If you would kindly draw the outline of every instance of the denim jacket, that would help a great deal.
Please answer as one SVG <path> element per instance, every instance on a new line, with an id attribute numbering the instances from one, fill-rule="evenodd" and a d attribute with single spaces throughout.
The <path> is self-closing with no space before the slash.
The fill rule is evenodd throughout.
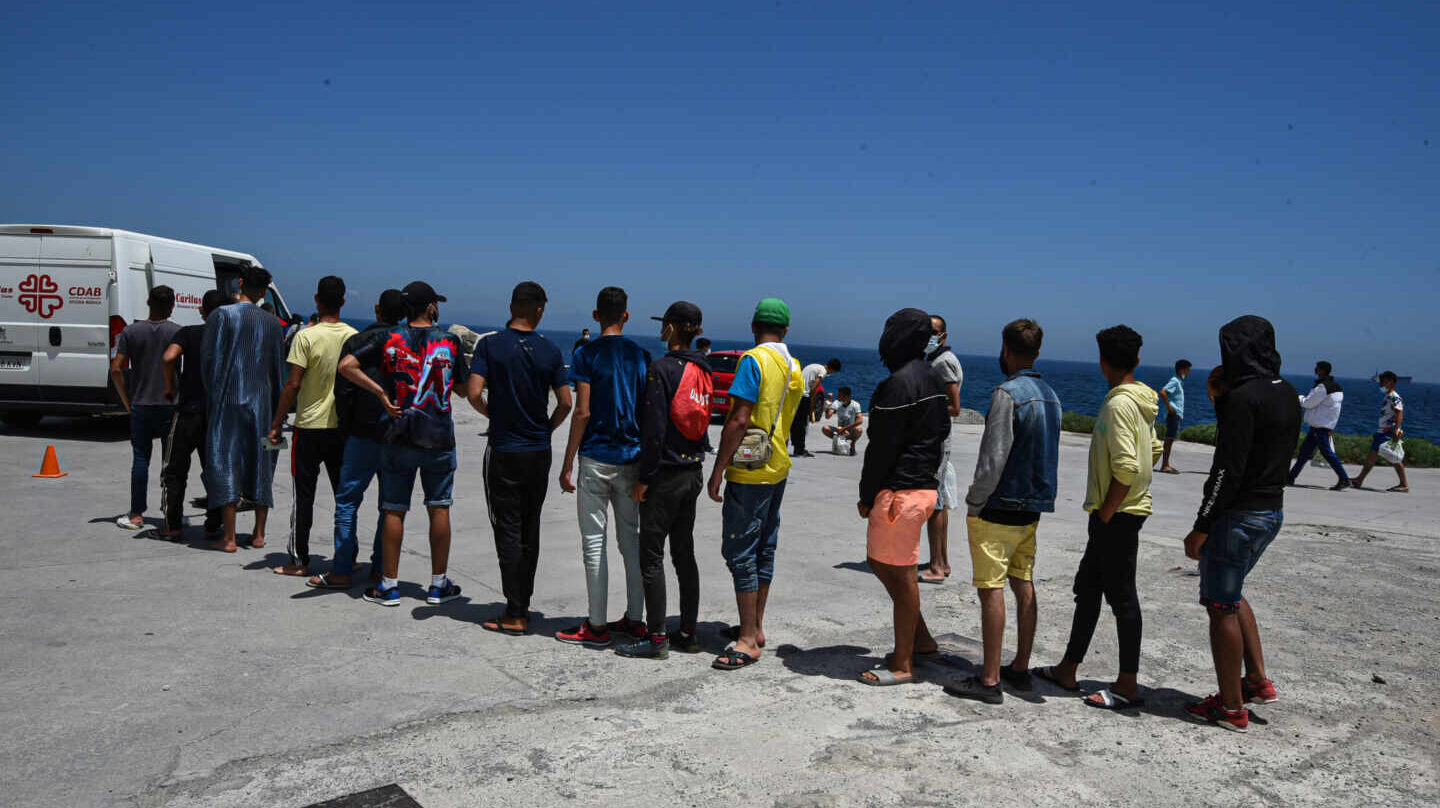
<path id="1" fill-rule="evenodd" d="M 1011 511 L 1053 512 L 1057 489 L 1058 450 L 1061 420 L 1061 406 L 1057 395 L 1034 369 L 1025 369 L 1013 375 L 993 391 L 974 479 L 966 498 L 969 512 L 974 515 L 987 508 Z"/>

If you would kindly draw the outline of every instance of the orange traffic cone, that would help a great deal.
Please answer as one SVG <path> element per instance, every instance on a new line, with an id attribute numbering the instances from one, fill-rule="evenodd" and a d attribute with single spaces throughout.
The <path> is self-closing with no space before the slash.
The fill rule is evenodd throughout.
<path id="1" fill-rule="evenodd" d="M 61 478 L 69 475 L 60 470 L 57 454 L 54 445 L 49 445 L 46 450 L 42 464 L 41 472 L 31 476 L 38 478 Z"/>

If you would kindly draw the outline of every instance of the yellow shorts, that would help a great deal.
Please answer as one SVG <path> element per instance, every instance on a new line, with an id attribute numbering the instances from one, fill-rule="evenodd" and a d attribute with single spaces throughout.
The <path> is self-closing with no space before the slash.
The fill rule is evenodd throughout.
<path id="1" fill-rule="evenodd" d="M 1036 534 L 1038 522 L 1022 526 L 1003 525 L 985 521 L 976 516 L 966 518 L 973 573 L 973 583 L 976 588 L 983 589 L 1003 588 L 1007 577 L 1028 581 L 1032 580 L 1036 551 Z"/>

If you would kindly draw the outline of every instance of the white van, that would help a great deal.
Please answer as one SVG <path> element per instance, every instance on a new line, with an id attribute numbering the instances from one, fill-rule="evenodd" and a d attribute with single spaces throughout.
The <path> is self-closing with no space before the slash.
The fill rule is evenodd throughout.
<path id="1" fill-rule="evenodd" d="M 167 285 L 175 290 L 176 305 L 172 320 L 181 325 L 200 324 L 200 304 L 205 291 L 218 288 L 234 294 L 242 267 L 261 263 L 244 253 L 109 228 L 53 225 L 0 224 L 0 418 L 13 425 L 32 425 L 46 414 L 83 414 L 120 410 L 121 405 L 108 375 L 117 335 L 130 323 L 148 317 L 147 295 L 154 286 Z M 273 285 L 265 301 L 282 321 L 294 324 L 295 318 Z"/>

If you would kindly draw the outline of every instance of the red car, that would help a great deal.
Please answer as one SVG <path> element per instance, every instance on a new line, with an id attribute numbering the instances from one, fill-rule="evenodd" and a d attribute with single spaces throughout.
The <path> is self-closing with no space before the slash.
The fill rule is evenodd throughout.
<path id="1" fill-rule="evenodd" d="M 732 383 L 740 361 L 744 351 L 725 350 L 727 351 L 714 351 L 706 358 L 711 368 L 714 387 L 712 402 L 712 418 L 723 421 L 728 415 L 730 409 L 729 388 Z"/>

